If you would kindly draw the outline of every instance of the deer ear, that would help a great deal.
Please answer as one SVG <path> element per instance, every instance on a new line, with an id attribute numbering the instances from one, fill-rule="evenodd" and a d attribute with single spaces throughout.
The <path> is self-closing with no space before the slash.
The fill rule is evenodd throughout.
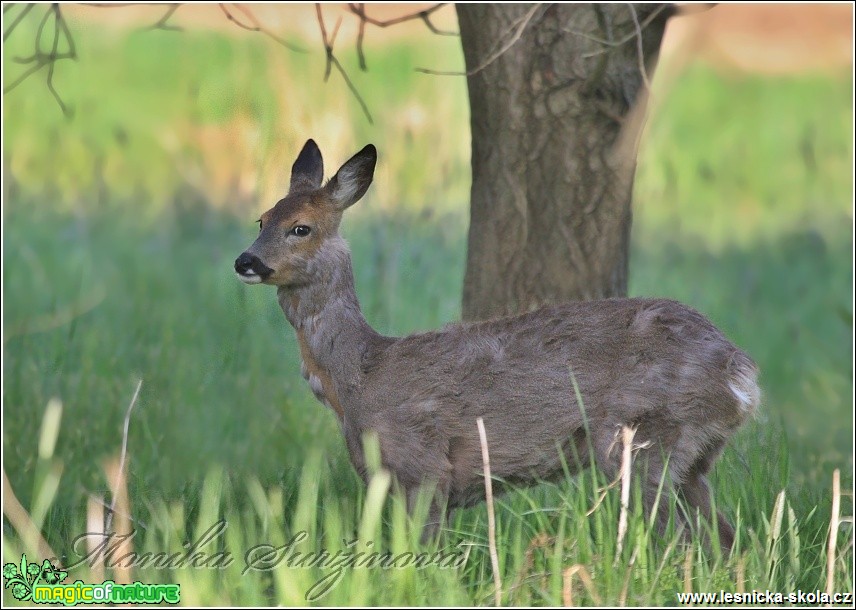
<path id="1" fill-rule="evenodd" d="M 289 192 L 295 192 L 299 190 L 312 190 L 320 188 L 323 178 L 323 161 L 321 153 L 316 143 L 310 138 L 305 144 L 293 165 Z"/>
<path id="2" fill-rule="evenodd" d="M 372 181 L 377 158 L 377 152 L 375 147 L 369 144 L 347 161 L 327 184 L 325 189 L 331 201 L 338 210 L 344 210 L 360 199 L 366 192 Z"/>

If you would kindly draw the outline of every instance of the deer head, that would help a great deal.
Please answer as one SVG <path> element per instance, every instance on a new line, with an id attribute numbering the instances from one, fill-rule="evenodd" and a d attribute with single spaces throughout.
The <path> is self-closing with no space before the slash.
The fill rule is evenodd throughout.
<path id="1" fill-rule="evenodd" d="M 311 139 L 306 142 L 293 165 L 289 193 L 259 218 L 260 232 L 254 243 L 235 260 L 234 269 L 240 280 L 248 284 L 266 284 L 287 287 L 297 287 L 310 283 L 313 277 L 313 263 L 338 237 L 338 229 L 343 211 L 352 205 L 364 195 L 372 181 L 377 158 L 375 146 L 369 144 L 342 165 L 336 174 L 323 187 L 323 162 L 321 153 L 315 142 Z"/>

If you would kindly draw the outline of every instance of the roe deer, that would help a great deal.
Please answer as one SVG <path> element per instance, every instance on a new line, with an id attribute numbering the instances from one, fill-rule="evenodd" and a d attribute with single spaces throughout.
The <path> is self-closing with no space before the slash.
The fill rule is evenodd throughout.
<path id="1" fill-rule="evenodd" d="M 716 518 L 723 548 L 730 548 L 735 533 L 721 513 L 713 515 L 706 475 L 726 442 L 760 403 L 756 365 L 701 314 L 675 301 L 658 299 L 613 299 L 548 306 L 522 315 L 477 323 L 451 324 L 440 330 L 399 338 L 380 336 L 364 319 L 356 296 L 349 248 L 337 232 L 343 211 L 364 196 L 373 178 L 377 150 L 370 144 L 348 160 L 324 186 L 322 156 L 315 142 L 309 139 L 293 165 L 289 194 L 261 216 L 259 237 L 235 262 L 234 269 L 242 282 L 276 285 L 279 304 L 296 332 L 303 363 L 302 372 L 318 399 L 333 409 L 338 416 L 354 467 L 366 478 L 362 434 L 376 432 L 383 465 L 394 474 L 411 507 L 422 482 L 435 485 L 426 534 L 434 533 L 446 508 L 463 506 L 483 498 L 482 461 L 476 419 L 482 416 L 487 432 L 492 472 L 509 483 L 551 479 L 563 473 L 563 462 L 574 471 L 594 463 L 612 478 L 619 470 L 621 449 L 613 446 L 623 425 L 636 428 L 636 439 L 645 447 L 638 452 L 644 506 L 650 511 L 657 505 L 656 523 L 662 528 L 668 520 L 667 501 L 655 502 L 661 480 L 707 518 Z M 578 407 L 570 372 L 574 374 L 585 409 Z"/>

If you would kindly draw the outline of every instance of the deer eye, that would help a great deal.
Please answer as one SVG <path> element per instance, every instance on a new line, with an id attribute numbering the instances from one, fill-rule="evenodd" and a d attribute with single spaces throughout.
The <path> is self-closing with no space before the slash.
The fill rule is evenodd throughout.
<path id="1" fill-rule="evenodd" d="M 260 232 L 263 227 L 263 223 L 261 219 L 259 219 L 255 222 L 259 225 Z"/>
<path id="2" fill-rule="evenodd" d="M 311 234 L 311 228 L 307 226 L 303 225 L 297 225 L 291 229 L 290 233 L 296 236 L 302 237 Z"/>

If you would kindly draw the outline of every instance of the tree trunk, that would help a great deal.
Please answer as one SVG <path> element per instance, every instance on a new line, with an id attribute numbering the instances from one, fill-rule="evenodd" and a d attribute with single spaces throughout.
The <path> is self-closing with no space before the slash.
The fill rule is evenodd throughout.
<path id="1" fill-rule="evenodd" d="M 463 302 L 463 319 L 475 320 L 522 312 L 546 303 L 626 295 L 632 187 L 638 136 L 643 123 L 646 91 L 645 78 L 654 67 L 669 10 L 661 5 L 582 5 L 458 4 L 457 10 L 467 71 L 471 114 L 472 152 L 471 218 Z M 645 72 L 639 68 L 644 57 Z"/>

